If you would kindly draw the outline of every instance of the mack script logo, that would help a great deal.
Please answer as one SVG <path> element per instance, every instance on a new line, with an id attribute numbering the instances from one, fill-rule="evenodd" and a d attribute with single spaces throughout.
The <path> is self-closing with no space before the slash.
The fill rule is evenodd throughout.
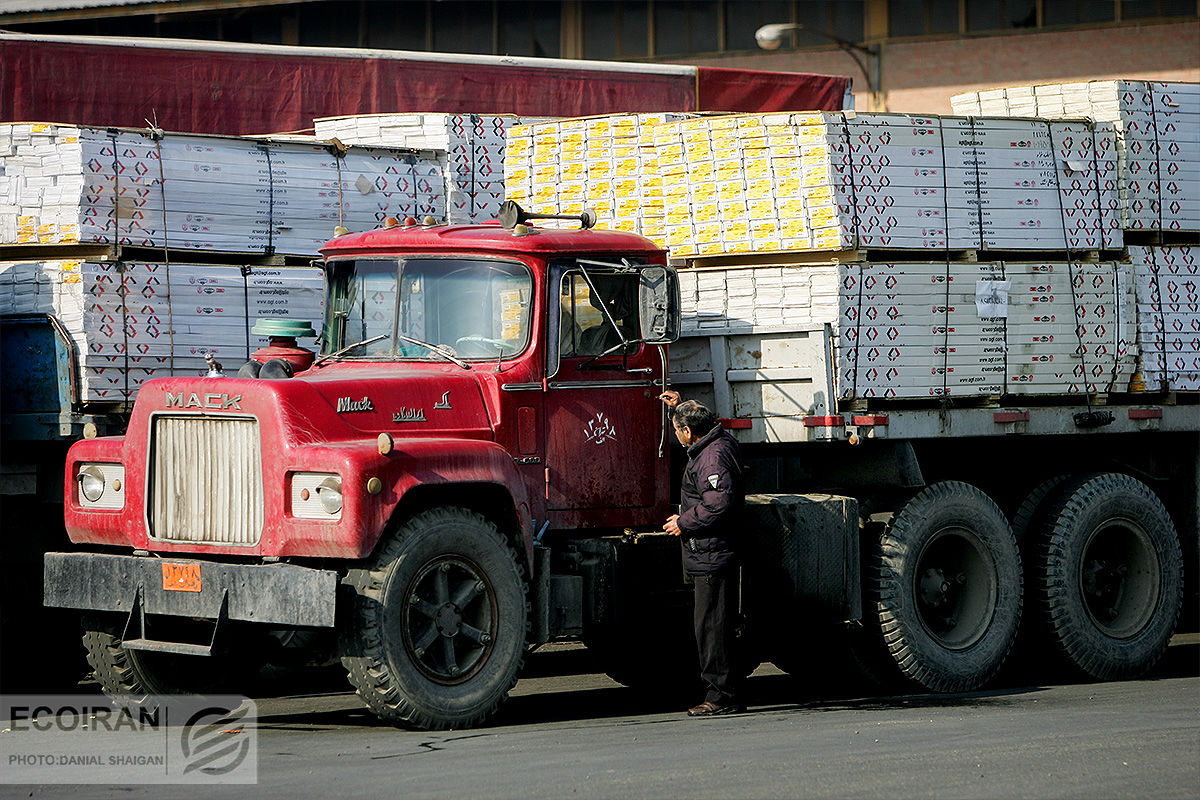
<path id="1" fill-rule="evenodd" d="M 355 400 L 349 397 L 338 398 L 336 406 L 337 413 L 355 412 L 364 411 L 374 411 L 374 407 L 369 397 L 364 397 L 360 400 Z"/>

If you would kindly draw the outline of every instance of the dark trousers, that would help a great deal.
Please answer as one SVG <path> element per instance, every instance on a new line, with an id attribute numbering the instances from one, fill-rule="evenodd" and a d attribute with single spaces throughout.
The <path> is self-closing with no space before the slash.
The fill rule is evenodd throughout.
<path id="1" fill-rule="evenodd" d="M 694 624 L 701 678 L 706 688 L 705 700 L 721 706 L 736 702 L 741 677 L 735 668 L 735 632 L 738 608 L 738 571 L 736 567 L 728 567 L 714 573 L 694 576 L 695 607 Z"/>

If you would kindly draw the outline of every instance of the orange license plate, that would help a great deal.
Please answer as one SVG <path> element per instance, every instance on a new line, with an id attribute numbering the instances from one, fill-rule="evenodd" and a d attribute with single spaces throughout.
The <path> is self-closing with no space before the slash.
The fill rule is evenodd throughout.
<path id="1" fill-rule="evenodd" d="M 200 592 L 202 587 L 200 564 L 177 564 L 165 562 L 162 565 L 162 585 L 164 590 L 175 591 Z"/>

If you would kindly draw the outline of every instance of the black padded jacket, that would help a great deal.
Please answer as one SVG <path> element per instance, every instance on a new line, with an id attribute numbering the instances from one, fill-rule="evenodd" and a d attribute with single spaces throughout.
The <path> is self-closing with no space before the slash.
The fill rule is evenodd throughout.
<path id="1" fill-rule="evenodd" d="M 680 516 L 678 520 L 683 547 L 685 570 L 692 575 L 710 574 L 736 562 L 738 553 L 738 530 L 744 519 L 744 484 L 738 444 L 729 432 L 718 425 L 687 448 L 689 459 L 682 477 Z"/>

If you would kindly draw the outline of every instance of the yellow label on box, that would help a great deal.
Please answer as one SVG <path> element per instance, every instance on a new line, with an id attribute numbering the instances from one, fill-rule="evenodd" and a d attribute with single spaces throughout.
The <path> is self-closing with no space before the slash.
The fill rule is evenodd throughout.
<path id="1" fill-rule="evenodd" d="M 728 240 L 723 241 L 724 252 L 737 253 L 744 253 L 753 252 L 754 248 L 753 244 L 749 239 L 732 241 Z"/>
<path id="2" fill-rule="evenodd" d="M 557 183 L 559 180 L 559 169 L 557 164 L 551 164 L 547 165 L 539 165 L 535 167 L 533 174 L 533 179 L 534 183 Z"/>
<path id="3" fill-rule="evenodd" d="M 694 232 L 696 242 L 703 242 L 718 241 L 720 238 L 720 226 L 719 222 L 695 222 L 692 227 Z"/>
<path id="4" fill-rule="evenodd" d="M 737 127 L 743 131 L 758 131 L 765 128 L 765 122 L 761 116 L 739 116 L 737 119 Z"/>
<path id="5" fill-rule="evenodd" d="M 582 181 L 586 175 L 585 165 L 581 162 L 571 162 L 560 165 L 560 171 L 561 179 L 565 181 Z"/>
<path id="6" fill-rule="evenodd" d="M 685 144 L 685 158 L 690 162 L 695 162 L 708 160 L 712 160 L 713 156 L 713 151 L 711 147 L 707 142 L 703 144 Z"/>
<path id="7" fill-rule="evenodd" d="M 612 216 L 613 204 L 612 199 L 603 198 L 597 199 L 589 199 L 587 206 L 599 216 Z"/>
<path id="8" fill-rule="evenodd" d="M 770 198 L 761 198 L 757 199 L 747 199 L 748 218 L 753 219 L 762 220 L 775 218 L 778 214 L 774 200 Z"/>
<path id="9" fill-rule="evenodd" d="M 804 218 L 800 217 L 793 218 L 784 218 L 779 221 L 778 228 L 778 235 L 783 238 L 788 238 L 807 237 L 810 230 Z"/>
<path id="10" fill-rule="evenodd" d="M 587 131 L 590 120 L 580 118 L 564 119 L 557 123 L 563 132 L 573 133 Z"/>
<path id="11" fill-rule="evenodd" d="M 641 202 L 639 197 L 622 197 L 615 200 L 613 208 L 616 215 L 620 217 L 631 217 L 637 215 L 641 207 Z"/>
<path id="12" fill-rule="evenodd" d="M 565 201 L 560 195 L 560 209 L 559 213 L 577 215 L 583 212 L 585 205 L 582 200 L 575 200 Z"/>
<path id="13" fill-rule="evenodd" d="M 692 184 L 690 195 L 693 200 L 699 202 L 711 201 L 717 199 L 717 191 L 715 183 L 711 182 L 704 182 L 702 183 L 696 183 Z"/>
<path id="14" fill-rule="evenodd" d="M 812 236 L 812 240 L 815 246 L 823 249 L 829 247 L 842 247 L 846 240 L 842 237 L 840 228 L 826 228 L 813 231 Z"/>
<path id="15" fill-rule="evenodd" d="M 740 150 L 735 142 L 725 143 L 717 142 L 712 145 L 713 158 L 716 160 L 729 159 L 740 159 Z"/>
<path id="16" fill-rule="evenodd" d="M 774 182 L 770 179 L 766 177 L 760 177 L 756 178 L 748 178 L 745 182 L 745 189 L 747 198 L 757 199 L 770 198 L 773 196 L 774 186 Z"/>
<path id="17" fill-rule="evenodd" d="M 763 136 L 749 136 L 741 139 L 740 144 L 743 151 L 765 150 L 769 147 L 767 137 Z"/>
<path id="18" fill-rule="evenodd" d="M 588 180 L 593 180 L 599 178 L 609 178 L 612 174 L 612 166 L 610 162 L 606 161 L 590 161 L 586 163 Z"/>
<path id="19" fill-rule="evenodd" d="M 838 220 L 838 216 L 835 209 L 831 207 L 818 207 L 809 209 L 808 218 L 813 228 L 823 227 L 836 224 Z"/>
<path id="20" fill-rule="evenodd" d="M 548 187 L 535 187 L 532 196 L 533 201 L 538 204 L 552 205 L 556 205 L 557 201 L 557 186 L 550 186 Z"/>
<path id="21" fill-rule="evenodd" d="M 757 179 L 768 178 L 771 174 L 771 166 L 769 161 L 765 158 L 754 158 L 746 160 L 743 169 L 744 176 L 748 179 Z"/>
<path id="22" fill-rule="evenodd" d="M 776 205 L 780 219 L 797 218 L 802 218 L 805 216 L 807 207 L 804 199 L 800 197 L 776 198 Z"/>
<path id="23" fill-rule="evenodd" d="M 736 200 L 722 200 L 718 201 L 718 207 L 720 215 L 722 219 L 747 219 L 747 209 L 745 200 L 741 199 Z"/>
<path id="24" fill-rule="evenodd" d="M 614 159 L 627 158 L 635 158 L 641 153 L 641 148 L 636 145 L 615 145 L 612 149 L 612 155 Z"/>
<path id="25" fill-rule="evenodd" d="M 718 240 L 714 242 L 701 242 L 697 244 L 696 249 L 697 254 L 707 256 L 719 255 L 725 252 L 724 244 Z"/>
<path id="26" fill-rule="evenodd" d="M 750 228 L 751 236 L 756 239 L 767 238 L 779 238 L 780 226 L 777 220 L 763 219 L 750 222 Z"/>
<path id="27" fill-rule="evenodd" d="M 673 199 L 686 198 L 689 191 L 689 186 L 687 182 L 680 180 L 663 180 L 661 187 L 661 193 L 664 198 L 669 198 Z"/>
<path id="28" fill-rule="evenodd" d="M 626 177 L 616 177 L 610 183 L 613 196 L 617 198 L 632 196 L 639 194 L 640 185 L 636 178 Z"/>
<path id="29" fill-rule="evenodd" d="M 718 184 L 718 191 L 717 195 L 720 200 L 745 200 L 746 196 L 745 189 L 741 181 L 730 181 Z"/>
<path id="30" fill-rule="evenodd" d="M 810 171 L 805 171 L 803 179 L 803 183 L 805 187 L 820 186 L 831 184 L 831 177 L 827 168 L 818 170 L 815 169 Z"/>
<path id="31" fill-rule="evenodd" d="M 586 184 L 582 181 L 562 181 L 558 187 L 558 198 L 563 201 L 583 200 L 586 196 Z"/>
<path id="32" fill-rule="evenodd" d="M 635 158 L 616 159 L 613 163 L 613 174 L 617 176 L 634 176 L 640 174 L 642 167 L 641 162 Z"/>
<path id="33" fill-rule="evenodd" d="M 750 227 L 748 222 L 743 220 L 727 220 L 722 222 L 722 235 L 725 240 L 741 240 L 749 238 Z"/>
<path id="34" fill-rule="evenodd" d="M 589 200 L 594 199 L 610 199 L 612 194 L 610 182 L 606 181 L 589 181 L 586 185 L 586 196 Z"/>
<path id="35" fill-rule="evenodd" d="M 804 195 L 811 205 L 817 205 L 823 203 L 827 204 L 832 203 L 833 197 L 833 188 L 827 185 L 805 188 Z"/>
<path id="36" fill-rule="evenodd" d="M 691 209 L 690 205 L 681 209 L 668 206 L 664 209 L 665 213 L 664 220 L 667 225 L 690 225 L 692 218 Z"/>
<path id="37" fill-rule="evenodd" d="M 787 251 L 804 251 L 814 249 L 814 245 L 811 239 L 806 237 L 798 238 L 780 238 L 780 249 Z"/>
<path id="38" fill-rule="evenodd" d="M 692 204 L 692 218 L 696 224 L 702 223 L 717 222 L 720 218 L 720 210 L 717 202 L 700 202 Z"/>

